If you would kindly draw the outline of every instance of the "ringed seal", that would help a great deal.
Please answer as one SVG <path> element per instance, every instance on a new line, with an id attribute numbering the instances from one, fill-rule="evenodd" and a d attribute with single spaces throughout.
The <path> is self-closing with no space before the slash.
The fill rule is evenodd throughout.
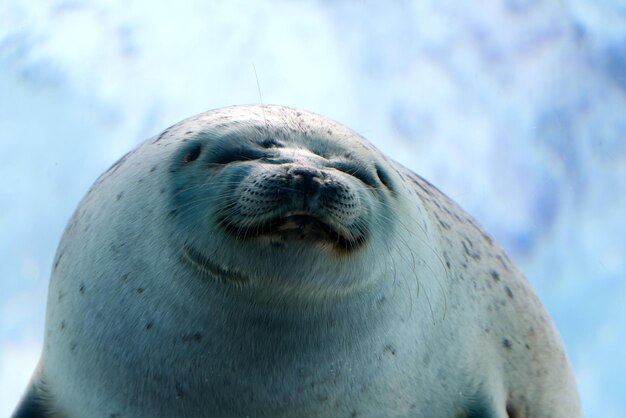
<path id="1" fill-rule="evenodd" d="M 178 123 L 124 156 L 96 181 L 68 223 L 56 255 L 50 281 L 45 339 L 41 360 L 15 417 L 401 417 L 464 418 L 580 417 L 580 406 L 573 376 L 557 332 L 527 281 L 492 239 L 465 212 L 428 182 L 388 159 L 356 132 L 318 115 L 282 106 L 237 106 L 207 112 Z"/>

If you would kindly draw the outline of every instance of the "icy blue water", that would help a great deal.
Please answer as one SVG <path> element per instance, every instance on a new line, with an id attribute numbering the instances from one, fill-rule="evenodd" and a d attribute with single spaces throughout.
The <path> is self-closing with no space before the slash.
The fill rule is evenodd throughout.
<path id="1" fill-rule="evenodd" d="M 462 0 L 378 1 L 177 1 L 175 6 L 148 1 L 5 1 L 0 4 L 0 328 L 0 417 L 10 414 L 37 361 L 42 342 L 48 274 L 57 242 L 73 209 L 96 177 L 134 144 L 185 117 L 217 106 L 264 101 L 301 107 L 332 117 L 362 133 L 389 155 L 432 181 L 482 222 L 527 273 L 558 326 L 575 369 L 587 417 L 625 417 L 626 402 L 626 362 L 623 347 L 626 342 L 626 6 L 623 1 L 482 0 L 471 5 Z"/>

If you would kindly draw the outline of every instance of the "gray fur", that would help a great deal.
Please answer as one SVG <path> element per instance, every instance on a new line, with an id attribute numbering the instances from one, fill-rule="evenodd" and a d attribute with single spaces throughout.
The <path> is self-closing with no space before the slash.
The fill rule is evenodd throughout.
<path id="1" fill-rule="evenodd" d="M 459 207 L 426 181 L 386 158 L 358 134 L 321 116 L 281 106 L 237 106 L 204 113 L 179 123 L 129 153 L 99 178 L 71 218 L 58 249 L 50 282 L 44 351 L 33 383 L 46 382 L 45 409 L 60 417 L 451 417 L 580 417 L 579 402 L 572 374 L 557 333 L 527 281 L 492 239 Z M 274 214 L 298 212 L 302 206 L 316 213 L 334 232 L 313 226 L 271 225 Z"/>

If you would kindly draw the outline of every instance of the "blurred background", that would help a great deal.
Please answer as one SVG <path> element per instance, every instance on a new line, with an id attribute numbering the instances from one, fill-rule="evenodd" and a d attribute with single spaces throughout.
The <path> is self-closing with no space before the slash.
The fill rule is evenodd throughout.
<path id="1" fill-rule="evenodd" d="M 338 120 L 364 135 L 390 156 L 429 180 L 457 201 L 483 224 L 527 274 L 560 330 L 576 374 L 586 417 L 626 417 L 626 188 L 626 3 L 622 0 L 483 0 L 470 4 L 462 0 L 368 1 L 200 1 L 154 2 L 149 0 L 33 1 L 6 0 L 0 3 L 0 384 L 0 416 L 8 416 L 18 401 L 37 361 L 42 344 L 48 278 L 54 252 L 65 225 L 79 201 L 96 177 L 129 149 L 181 119 L 212 108 L 241 103 L 274 103 L 301 107 Z"/>

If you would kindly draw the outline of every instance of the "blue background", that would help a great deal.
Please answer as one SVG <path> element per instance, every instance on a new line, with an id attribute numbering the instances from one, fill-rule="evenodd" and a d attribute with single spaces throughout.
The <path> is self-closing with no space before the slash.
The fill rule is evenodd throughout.
<path id="1" fill-rule="evenodd" d="M 132 146 L 185 117 L 213 108 L 240 103 L 276 103 L 305 108 L 338 120 L 366 136 L 384 152 L 433 182 L 477 218 L 524 270 L 558 325 L 576 373 L 587 417 L 625 417 L 626 263 L 626 2 L 605 0 L 485 0 L 470 3 L 462 0 L 371 1 L 199 1 L 155 2 L 147 0 L 43 1 L 6 0 L 0 4 L 0 350 L 0 416 L 8 415 L 18 400 L 37 361 L 42 343 L 48 274 L 59 237 L 74 208 L 96 177 Z"/>

